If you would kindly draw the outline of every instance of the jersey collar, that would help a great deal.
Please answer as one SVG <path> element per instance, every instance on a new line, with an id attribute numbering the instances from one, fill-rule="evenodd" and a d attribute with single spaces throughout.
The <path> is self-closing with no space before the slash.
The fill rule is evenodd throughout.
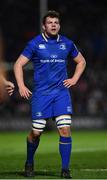
<path id="1" fill-rule="evenodd" d="M 45 41 L 48 42 L 48 39 L 44 33 L 42 33 L 42 36 Z M 60 39 L 60 35 L 58 33 L 57 37 L 56 41 L 57 40 L 58 43 Z"/>

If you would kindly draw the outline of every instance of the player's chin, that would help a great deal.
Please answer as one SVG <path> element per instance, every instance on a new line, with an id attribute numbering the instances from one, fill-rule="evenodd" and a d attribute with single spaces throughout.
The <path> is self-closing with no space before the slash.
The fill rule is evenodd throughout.
<path id="1" fill-rule="evenodd" d="M 59 33 L 56 31 L 52 31 L 51 34 L 51 36 L 55 36 Z"/>

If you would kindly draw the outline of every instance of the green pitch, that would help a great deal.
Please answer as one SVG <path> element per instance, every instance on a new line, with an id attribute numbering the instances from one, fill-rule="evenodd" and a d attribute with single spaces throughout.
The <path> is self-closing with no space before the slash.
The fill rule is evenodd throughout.
<path id="1" fill-rule="evenodd" d="M 107 132 L 105 131 L 74 131 L 72 135 L 73 137 L 73 150 L 71 160 L 71 166 L 72 174 L 74 179 L 107 179 Z M 19 132 L 7 132 L 9 133 L 2 132 L 4 133 L 0 133 L 0 178 L 3 179 L 7 178 L 12 179 L 23 179 L 23 172 L 26 155 L 26 142 L 25 144 L 27 132 L 23 132 L 25 133 Z M 59 153 L 58 152 L 58 136 L 56 132 L 46 132 L 42 134 L 40 145 L 37 151 L 37 153 L 35 157 L 36 160 L 35 165 L 36 175 L 34 179 L 56 179 L 60 178 L 60 166 L 61 166 Z"/>

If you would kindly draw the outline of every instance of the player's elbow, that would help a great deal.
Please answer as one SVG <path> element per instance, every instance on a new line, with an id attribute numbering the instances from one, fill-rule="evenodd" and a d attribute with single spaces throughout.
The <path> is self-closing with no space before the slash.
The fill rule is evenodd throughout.
<path id="1" fill-rule="evenodd" d="M 86 61 L 84 57 L 82 57 L 81 62 L 82 67 L 85 69 L 86 65 Z"/>
<path id="2" fill-rule="evenodd" d="M 16 72 L 16 70 L 17 70 L 19 65 L 18 65 L 17 61 L 16 61 L 13 67 L 14 72 Z"/>
<path id="3" fill-rule="evenodd" d="M 20 55 L 22 56 L 19 56 L 19 57 L 15 63 L 14 66 L 14 72 L 20 70 L 22 70 L 24 66 L 28 63 L 29 59 L 24 56 Z"/>
<path id="4" fill-rule="evenodd" d="M 22 67 L 21 63 L 18 61 L 16 61 L 13 68 L 14 69 L 14 73 L 15 73 L 21 69 Z"/>

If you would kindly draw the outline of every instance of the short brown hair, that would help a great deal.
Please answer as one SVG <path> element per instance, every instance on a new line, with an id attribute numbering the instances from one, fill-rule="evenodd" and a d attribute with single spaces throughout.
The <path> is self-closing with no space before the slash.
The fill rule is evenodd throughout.
<path id="1" fill-rule="evenodd" d="M 44 16 L 42 22 L 44 25 L 46 21 L 47 16 L 48 17 L 55 18 L 58 18 L 60 22 L 60 16 L 58 12 L 54 10 L 49 10 Z"/>

